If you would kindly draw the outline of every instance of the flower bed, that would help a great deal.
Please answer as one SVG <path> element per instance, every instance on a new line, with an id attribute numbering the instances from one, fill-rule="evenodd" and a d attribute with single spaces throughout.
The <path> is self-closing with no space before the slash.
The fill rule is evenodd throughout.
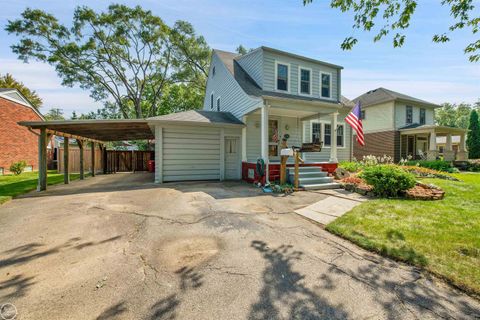
<path id="1" fill-rule="evenodd" d="M 417 166 L 408 166 L 404 165 L 406 166 L 401 166 L 401 168 L 413 174 L 417 177 L 426 178 L 436 178 L 445 180 L 458 181 L 460 181 L 458 179 L 446 173 L 435 170 Z"/>

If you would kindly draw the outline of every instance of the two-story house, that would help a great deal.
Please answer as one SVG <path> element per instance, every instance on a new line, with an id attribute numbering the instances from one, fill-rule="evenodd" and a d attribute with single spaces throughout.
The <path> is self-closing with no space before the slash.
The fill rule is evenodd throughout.
<path id="1" fill-rule="evenodd" d="M 353 105 L 341 96 L 341 66 L 266 47 L 260 47 L 244 55 L 217 50 L 213 50 L 204 103 L 204 111 L 216 111 L 229 112 L 245 124 L 239 140 L 243 180 L 253 181 L 257 159 L 261 158 L 265 161 L 269 179 L 274 179 L 279 172 L 281 141 L 283 137 L 288 136 L 287 146 L 301 146 L 303 142 L 319 142 L 324 144 L 320 152 L 304 153 L 305 166 L 318 166 L 331 173 L 336 167 L 339 160 L 351 160 L 351 128 L 343 121 Z"/>
<path id="2" fill-rule="evenodd" d="M 387 155 L 393 157 L 395 161 L 409 157 L 416 159 L 423 158 L 433 160 L 439 156 L 437 137 L 444 137 L 445 143 L 442 154 L 445 160 L 462 160 L 466 158 L 465 145 L 466 130 L 456 128 L 437 126 L 434 120 L 434 109 L 441 106 L 383 88 L 369 91 L 352 101 L 360 102 L 362 107 L 362 119 L 365 136 L 365 147 L 354 143 L 353 156 L 360 160 L 363 156 L 370 155 L 382 156 Z M 459 143 L 458 151 L 454 151 L 452 145 L 452 137 L 458 137 Z"/>

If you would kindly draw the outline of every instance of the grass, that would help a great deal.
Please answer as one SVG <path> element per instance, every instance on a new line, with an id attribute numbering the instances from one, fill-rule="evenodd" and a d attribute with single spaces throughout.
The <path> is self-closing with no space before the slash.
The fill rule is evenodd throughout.
<path id="1" fill-rule="evenodd" d="M 0 204 L 4 203 L 19 195 L 35 190 L 37 186 L 38 172 L 27 172 L 21 174 L 17 176 L 13 175 L 6 175 L 0 176 Z M 56 171 L 48 171 L 47 177 L 47 181 L 48 185 L 52 185 L 56 184 L 63 183 L 63 173 L 56 173 Z M 70 174 L 70 179 L 75 180 L 79 178 L 79 174 Z"/>
<path id="2" fill-rule="evenodd" d="M 470 293 L 480 296 L 480 174 L 471 173 L 454 175 L 463 181 L 458 182 L 436 179 L 423 179 L 424 182 L 435 184 L 447 192 L 444 200 L 434 201 L 423 201 L 392 199 L 377 199 L 363 203 L 327 226 L 327 230 L 348 239 L 362 247 L 379 253 L 423 268 L 443 278 L 452 284 Z"/>

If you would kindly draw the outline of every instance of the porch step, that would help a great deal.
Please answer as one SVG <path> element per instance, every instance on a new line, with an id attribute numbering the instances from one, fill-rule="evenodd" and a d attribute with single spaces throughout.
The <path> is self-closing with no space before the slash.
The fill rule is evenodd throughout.
<path id="1" fill-rule="evenodd" d="M 316 172 L 305 172 L 299 171 L 299 178 L 302 179 L 300 178 L 318 177 L 328 177 L 328 172 L 322 172 L 324 171 Z M 292 171 L 289 171 L 289 176 L 294 177 L 294 170 L 290 170 Z"/>
<path id="2" fill-rule="evenodd" d="M 299 184 L 300 186 L 313 185 L 320 184 L 329 183 L 333 182 L 333 178 L 331 177 L 311 177 L 307 178 L 299 178 Z"/>
<path id="3" fill-rule="evenodd" d="M 321 167 L 309 166 L 311 167 L 299 167 L 299 171 L 300 173 L 311 172 L 323 172 Z M 287 169 L 289 172 L 290 173 L 294 173 L 294 167 L 287 167 Z"/>
<path id="4" fill-rule="evenodd" d="M 332 182 L 328 183 L 314 184 L 305 185 L 301 186 L 306 190 L 319 190 L 334 189 L 338 189 L 342 186 L 338 183 Z"/>

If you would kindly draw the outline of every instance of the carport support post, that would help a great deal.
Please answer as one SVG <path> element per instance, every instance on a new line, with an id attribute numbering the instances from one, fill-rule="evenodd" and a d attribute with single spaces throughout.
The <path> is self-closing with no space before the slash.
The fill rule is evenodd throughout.
<path id="1" fill-rule="evenodd" d="M 69 139 L 68 137 L 64 137 L 64 151 L 63 155 L 64 167 L 63 165 L 64 173 L 64 182 L 65 184 L 69 184 L 70 180 L 69 182 Z"/>
<path id="2" fill-rule="evenodd" d="M 103 145 L 102 152 L 102 156 L 103 162 L 102 160 L 103 168 L 103 173 L 106 174 L 107 174 L 107 152 L 106 145 Z"/>
<path id="3" fill-rule="evenodd" d="M 155 167 L 154 172 L 155 178 L 155 183 L 159 183 L 157 184 L 163 183 L 163 128 L 157 125 L 155 127 Z"/>
<path id="4" fill-rule="evenodd" d="M 42 191 L 46 190 L 47 186 L 47 133 L 46 128 L 40 128 L 40 134 L 38 137 L 39 141 L 38 144 L 39 150 L 38 155 L 39 153 L 38 176 L 38 182 L 37 191 Z"/>
<path id="5" fill-rule="evenodd" d="M 77 138 L 77 142 L 79 149 L 79 162 L 80 160 L 79 167 L 79 179 L 82 180 L 84 179 L 84 145 L 82 140 L 78 139 Z"/>
<path id="6" fill-rule="evenodd" d="M 95 142 L 92 141 L 91 144 L 91 176 L 94 177 L 95 175 Z"/>

